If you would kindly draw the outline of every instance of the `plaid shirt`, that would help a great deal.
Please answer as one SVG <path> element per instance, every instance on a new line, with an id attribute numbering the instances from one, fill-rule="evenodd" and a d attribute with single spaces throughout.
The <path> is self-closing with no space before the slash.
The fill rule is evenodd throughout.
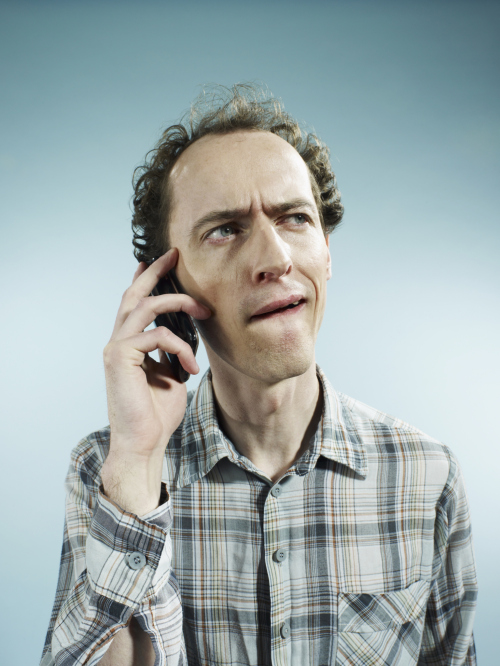
<path id="1" fill-rule="evenodd" d="M 477 590 L 467 499 L 460 468 L 448 448 L 415 428 L 333 390 L 318 367 L 324 400 L 322 417 L 309 449 L 276 484 L 236 450 L 219 428 L 215 412 L 210 371 L 205 375 L 165 453 L 161 504 L 143 518 L 123 511 L 100 492 L 100 471 L 109 448 L 109 427 L 92 434 L 73 450 L 67 481 L 66 519 L 58 588 L 41 665 L 97 664 L 113 637 L 134 616 L 151 638 L 156 654 L 156 664 L 301 666 L 450 665 L 476 664 L 472 627 Z"/>

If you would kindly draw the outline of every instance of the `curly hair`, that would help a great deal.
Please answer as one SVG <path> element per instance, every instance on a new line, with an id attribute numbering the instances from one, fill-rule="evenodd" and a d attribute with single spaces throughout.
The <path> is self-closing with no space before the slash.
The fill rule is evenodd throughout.
<path id="1" fill-rule="evenodd" d="M 258 130 L 272 132 L 285 140 L 297 150 L 309 169 L 312 189 L 325 235 L 331 233 L 342 220 L 343 210 L 334 172 L 331 167 L 328 148 L 314 133 L 308 132 L 284 110 L 283 104 L 264 89 L 253 84 L 237 84 L 229 88 L 217 85 L 212 91 L 205 89 L 193 103 L 190 110 L 181 118 L 180 123 L 167 128 L 154 148 L 147 153 L 144 164 L 135 169 L 133 179 L 134 192 L 132 221 L 134 254 L 138 260 L 150 263 L 168 250 L 168 223 L 171 200 L 168 177 L 179 155 L 198 139 L 210 134 L 219 135 L 244 130 Z"/>

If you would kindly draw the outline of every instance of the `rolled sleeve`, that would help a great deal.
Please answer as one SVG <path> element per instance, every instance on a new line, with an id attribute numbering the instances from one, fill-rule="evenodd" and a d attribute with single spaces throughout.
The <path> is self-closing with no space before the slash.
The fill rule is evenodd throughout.
<path id="1" fill-rule="evenodd" d="M 165 501 L 154 513 L 141 518 L 123 510 L 111 500 L 104 495 L 101 488 L 99 492 L 97 507 L 91 522 L 86 543 L 86 558 L 89 581 L 93 591 L 112 600 L 135 609 L 145 596 L 154 580 L 161 580 L 167 574 L 171 563 L 167 553 L 163 558 L 166 545 L 166 538 L 169 532 L 171 523 L 171 515 L 169 503 Z M 134 555 L 139 555 L 139 561 L 145 563 L 135 570 L 129 563 L 129 558 Z"/>
<path id="2" fill-rule="evenodd" d="M 182 631 L 182 609 L 179 591 L 172 569 L 172 553 L 170 535 L 172 515 L 166 487 L 162 484 L 160 505 L 147 515 L 140 517 L 124 510 L 104 495 L 100 482 L 100 469 L 106 457 L 109 430 L 105 429 L 86 438 L 74 449 L 66 482 L 66 513 L 63 544 L 56 596 L 40 666 L 91 666 L 99 662 L 117 632 L 127 625 L 133 614 L 150 637 L 156 654 L 155 666 L 184 663 L 185 652 Z"/>

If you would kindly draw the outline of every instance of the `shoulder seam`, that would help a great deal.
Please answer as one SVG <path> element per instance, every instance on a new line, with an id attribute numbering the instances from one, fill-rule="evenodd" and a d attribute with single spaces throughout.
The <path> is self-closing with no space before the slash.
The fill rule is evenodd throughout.
<path id="1" fill-rule="evenodd" d="M 376 424 L 378 423 L 401 431 L 420 435 L 426 439 L 438 444 L 444 447 L 445 445 L 439 440 L 429 435 L 418 428 L 400 419 L 360 401 L 338 391 L 337 393 L 341 400 L 343 405 L 348 409 L 354 419 L 359 419 L 352 407 L 356 404 L 367 409 L 372 414 L 363 414 L 363 418 L 371 423 Z"/>

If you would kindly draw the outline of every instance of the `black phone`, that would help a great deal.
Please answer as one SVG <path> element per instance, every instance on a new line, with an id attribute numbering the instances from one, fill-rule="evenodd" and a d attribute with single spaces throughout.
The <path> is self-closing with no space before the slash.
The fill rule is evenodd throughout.
<path id="1" fill-rule="evenodd" d="M 191 316 L 183 312 L 160 313 L 155 319 L 156 326 L 164 326 L 170 330 L 180 338 L 188 343 L 192 349 L 195 356 L 199 343 L 198 334 L 193 322 Z M 173 268 L 165 277 L 161 278 L 156 286 L 150 294 L 154 296 L 170 293 L 175 294 L 184 293 Z M 190 375 L 181 365 L 177 355 L 166 353 L 172 368 L 173 373 L 178 381 L 185 382 L 189 379 Z"/>

